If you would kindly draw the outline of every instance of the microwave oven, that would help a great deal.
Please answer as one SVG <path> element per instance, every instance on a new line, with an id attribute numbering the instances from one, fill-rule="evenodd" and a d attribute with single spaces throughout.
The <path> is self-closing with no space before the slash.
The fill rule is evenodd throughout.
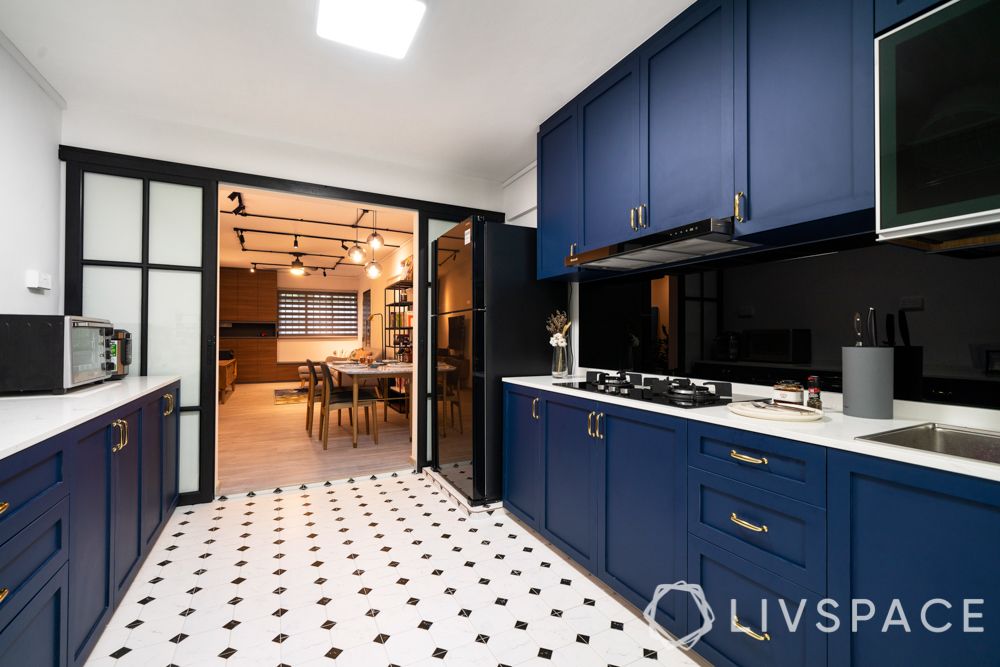
<path id="1" fill-rule="evenodd" d="M 78 316 L 0 315 L 0 392 L 48 391 L 58 393 L 111 378 L 116 369 L 116 362 L 111 358 L 113 329 L 109 320 Z"/>
<path id="2" fill-rule="evenodd" d="M 997 29 L 1000 24 L 1000 0 L 951 0 L 875 38 L 876 118 L 876 227 L 880 239 L 931 251 L 964 254 L 992 254 L 990 248 L 1000 248 L 1000 43 Z"/>

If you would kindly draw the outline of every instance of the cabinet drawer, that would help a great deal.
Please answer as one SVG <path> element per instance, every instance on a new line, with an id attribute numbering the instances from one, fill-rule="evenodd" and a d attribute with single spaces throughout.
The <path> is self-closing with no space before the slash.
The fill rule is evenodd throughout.
<path id="1" fill-rule="evenodd" d="M 69 491 L 64 481 L 64 454 L 62 438 L 54 438 L 31 447 L 0 462 L 0 544 L 4 543 L 40 516 Z"/>
<path id="2" fill-rule="evenodd" d="M 826 450 L 821 447 L 759 434 L 753 432 L 710 425 L 691 421 L 689 428 L 689 465 L 821 507 L 826 505 Z"/>
<path id="3" fill-rule="evenodd" d="M 814 506 L 766 491 L 716 475 L 692 469 L 688 476 L 688 529 L 690 533 L 724 548 L 795 583 L 819 592 L 826 592 L 826 512 Z"/>
<path id="4" fill-rule="evenodd" d="M 0 604 L 0 628 L 5 627 L 13 618 L 67 560 L 68 510 L 69 498 L 64 498 L 0 548 L 0 595 L 4 596 Z"/>
<path id="5" fill-rule="evenodd" d="M 68 566 L 64 565 L 49 579 L 11 622 L 0 630 L 0 666 L 65 667 L 67 663 L 67 615 L 66 593 L 68 586 Z"/>
<path id="6" fill-rule="evenodd" d="M 826 635 L 817 629 L 817 622 L 829 624 L 816 613 L 819 596 L 756 566 L 723 549 L 692 536 L 689 540 L 688 559 L 689 580 L 700 585 L 715 616 L 714 626 L 693 648 L 717 667 L 821 667 L 826 664 Z M 701 625 L 700 612 L 692 601 L 689 605 L 689 629 L 694 630 Z M 795 631 L 791 630 L 785 616 L 794 623 Z M 734 620 L 747 630 L 740 631 Z"/>

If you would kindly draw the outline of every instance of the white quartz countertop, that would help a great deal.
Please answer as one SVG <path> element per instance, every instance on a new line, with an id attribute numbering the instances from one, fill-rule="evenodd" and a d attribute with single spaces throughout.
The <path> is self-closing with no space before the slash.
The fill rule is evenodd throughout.
<path id="1" fill-rule="evenodd" d="M 161 389 L 179 380 L 178 376 L 129 377 L 71 391 L 61 395 L 47 394 L 7 395 L 0 398 L 0 460 L 7 457 L 148 394 Z"/>
<path id="2" fill-rule="evenodd" d="M 556 383 L 583 380 L 582 376 L 558 379 L 547 376 L 505 377 L 503 381 L 512 384 L 642 410 L 764 434 L 985 479 L 1000 481 L 1000 464 L 978 461 L 935 452 L 860 440 L 855 438 L 923 423 L 931 422 L 1000 432 L 1000 410 L 994 410 L 902 401 L 895 401 L 894 419 L 865 419 L 843 415 L 841 395 L 830 392 L 823 393 L 824 416 L 821 422 L 783 422 L 758 419 L 736 415 L 723 406 L 686 409 L 581 391 L 572 388 L 555 386 Z M 770 397 L 771 387 L 733 383 L 733 394 Z"/>

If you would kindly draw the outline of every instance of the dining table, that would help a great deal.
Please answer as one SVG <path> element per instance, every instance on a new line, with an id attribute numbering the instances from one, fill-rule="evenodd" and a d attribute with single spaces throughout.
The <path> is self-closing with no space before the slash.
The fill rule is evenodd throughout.
<path id="1" fill-rule="evenodd" d="M 327 362 L 332 374 L 336 375 L 338 385 L 343 386 L 345 376 L 352 379 L 352 404 L 354 417 L 352 421 L 352 446 L 356 448 L 358 440 L 358 427 L 359 389 L 363 380 L 374 379 L 377 383 L 377 390 L 383 402 L 384 420 L 387 420 L 389 400 L 408 401 L 409 395 L 391 399 L 388 394 L 388 379 L 408 379 L 408 386 L 412 388 L 415 365 L 411 362 L 396 362 L 390 361 L 372 365 L 350 362 Z M 437 372 L 453 372 L 458 367 L 440 361 L 437 365 Z M 377 411 L 373 418 L 377 418 Z"/>

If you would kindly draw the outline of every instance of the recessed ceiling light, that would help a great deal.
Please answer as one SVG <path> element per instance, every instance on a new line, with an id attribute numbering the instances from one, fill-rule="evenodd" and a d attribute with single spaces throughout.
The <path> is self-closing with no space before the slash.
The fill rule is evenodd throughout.
<path id="1" fill-rule="evenodd" d="M 317 24 L 317 33 L 320 37 L 365 50 L 400 59 L 405 56 L 412 41 L 426 9 L 425 3 L 419 0 L 320 0 Z"/>

